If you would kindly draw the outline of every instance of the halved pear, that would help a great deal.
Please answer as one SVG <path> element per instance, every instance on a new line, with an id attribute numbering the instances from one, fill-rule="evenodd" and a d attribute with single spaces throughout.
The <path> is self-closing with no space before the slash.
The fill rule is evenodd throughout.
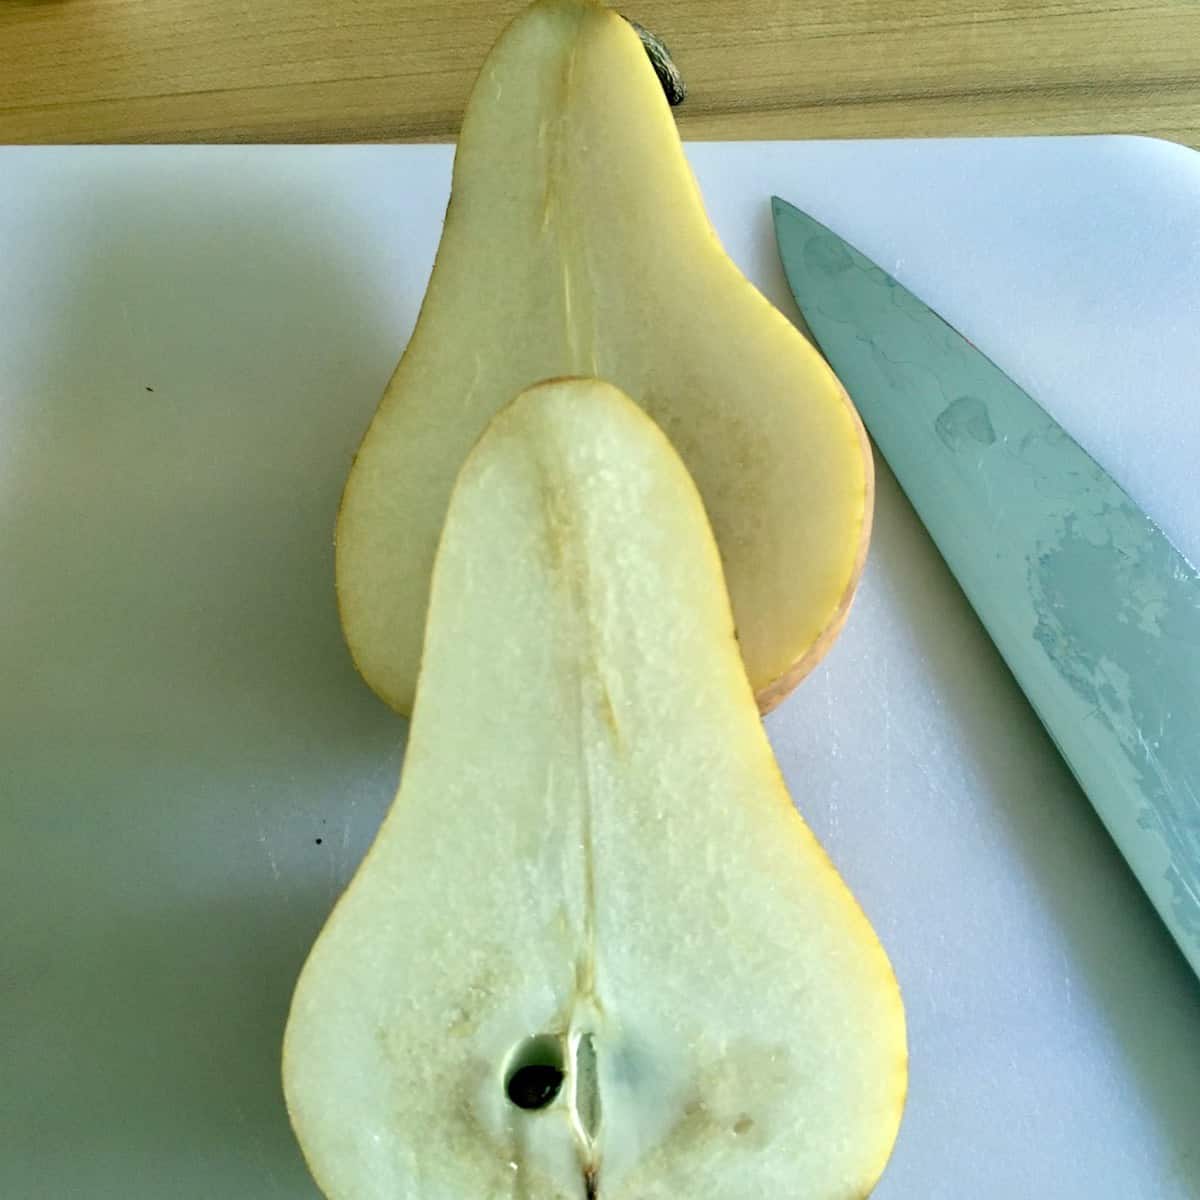
<path id="1" fill-rule="evenodd" d="M 346 640 L 363 677 L 392 707 L 411 711 L 432 564 L 453 481 L 467 453 L 493 414 L 522 389 L 545 378 L 582 374 L 612 380 L 648 411 L 671 440 L 699 486 L 720 548 L 746 668 L 764 709 L 776 703 L 823 654 L 842 625 L 864 560 L 871 512 L 872 462 L 859 420 L 835 376 L 803 336 L 755 290 L 726 256 L 708 222 L 665 98 L 637 35 L 624 19 L 593 0 L 540 0 L 508 27 L 485 63 L 464 116 L 443 237 L 417 327 L 359 450 L 345 492 L 337 529 L 337 590 Z"/>
<path id="2" fill-rule="evenodd" d="M 400 791 L 366 859 L 317 940 L 295 991 L 285 1040 L 284 1081 L 290 1115 L 314 1176 L 330 1200 L 467 1200 L 506 1196 L 537 1200 L 763 1200 L 855 1200 L 871 1191 L 896 1137 L 907 1079 L 903 1007 L 889 963 L 865 917 L 790 802 L 767 742 L 737 648 L 717 550 L 696 487 L 668 442 L 640 409 L 610 385 L 593 380 L 548 383 L 530 390 L 496 418 L 465 464 L 452 497 L 434 573 L 424 658 Z"/>

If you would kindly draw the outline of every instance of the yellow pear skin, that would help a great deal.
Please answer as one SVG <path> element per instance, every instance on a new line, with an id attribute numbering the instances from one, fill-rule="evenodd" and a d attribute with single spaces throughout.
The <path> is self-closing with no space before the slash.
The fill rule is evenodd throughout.
<path id="1" fill-rule="evenodd" d="M 872 460 L 859 419 L 838 381 L 812 345 L 737 271 L 709 224 L 666 100 L 636 32 L 616 12 L 590 0 L 541 0 L 515 19 L 492 49 L 473 90 L 461 129 L 443 238 L 415 331 L 357 454 L 337 521 L 336 577 L 341 620 L 352 656 L 368 684 L 397 711 L 411 712 L 435 551 L 457 470 L 493 415 L 522 389 L 547 378 L 580 375 L 609 379 L 641 405 L 667 435 L 697 483 L 720 548 L 742 656 L 762 709 L 775 705 L 824 654 L 844 622 L 865 557 L 872 507 Z"/>

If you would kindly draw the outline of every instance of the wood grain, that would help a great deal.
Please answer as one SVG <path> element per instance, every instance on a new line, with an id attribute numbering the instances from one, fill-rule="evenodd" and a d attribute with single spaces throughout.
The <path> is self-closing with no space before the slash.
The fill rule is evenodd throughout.
<path id="1" fill-rule="evenodd" d="M 690 98 L 679 114 L 685 135 L 694 138 L 818 137 L 1113 132 L 1151 134 L 1200 146 L 1200 1 L 1087 2 L 908 0 L 622 0 L 622 9 L 665 38 L 690 85 Z M 0 0 L 0 142 L 50 142 L 446 140 L 454 136 L 470 84 L 487 48 L 523 0 Z"/>

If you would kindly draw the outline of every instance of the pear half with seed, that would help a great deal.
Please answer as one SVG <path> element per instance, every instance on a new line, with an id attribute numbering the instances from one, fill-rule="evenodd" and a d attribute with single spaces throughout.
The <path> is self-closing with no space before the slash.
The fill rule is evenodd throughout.
<path id="1" fill-rule="evenodd" d="M 594 0 L 539 0 L 508 26 L 485 62 L 463 118 L 443 236 L 416 328 L 361 445 L 345 488 L 336 534 L 336 591 L 347 644 L 363 677 L 393 708 L 410 712 L 420 656 L 432 565 L 452 486 L 465 456 L 494 414 L 524 388 L 549 377 L 583 375 L 611 380 L 644 408 L 669 437 L 699 487 L 720 548 L 745 667 L 764 710 L 779 702 L 826 651 L 842 626 L 866 555 L 872 503 L 872 461 L 862 426 L 838 380 L 815 349 L 737 270 L 711 228 L 662 90 L 636 31 L 615 12 Z"/>
<path id="2" fill-rule="evenodd" d="M 634 403 L 605 382 L 575 379 L 532 387 L 496 418 L 466 462 L 453 493 L 435 567 L 423 662 L 400 791 L 364 862 L 315 944 L 295 992 L 285 1039 L 284 1082 L 290 1115 L 314 1176 L 330 1200 L 468 1200 L 506 1196 L 537 1200 L 763 1200 L 854 1200 L 872 1189 L 896 1136 L 906 1085 L 906 1029 L 895 977 L 870 925 L 791 803 L 774 762 L 735 641 L 718 553 L 697 489 L 665 437 Z"/>

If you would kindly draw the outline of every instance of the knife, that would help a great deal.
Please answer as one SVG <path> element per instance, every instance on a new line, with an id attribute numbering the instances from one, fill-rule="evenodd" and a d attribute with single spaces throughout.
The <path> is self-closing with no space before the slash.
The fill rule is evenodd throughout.
<path id="1" fill-rule="evenodd" d="M 829 229 L 783 200 L 773 198 L 775 230 L 787 281 L 816 343 L 845 385 L 872 436 L 1018 683 L 1189 962 L 1200 977 L 1200 575 L 1134 501 L 1026 392 L 902 285 Z"/>

